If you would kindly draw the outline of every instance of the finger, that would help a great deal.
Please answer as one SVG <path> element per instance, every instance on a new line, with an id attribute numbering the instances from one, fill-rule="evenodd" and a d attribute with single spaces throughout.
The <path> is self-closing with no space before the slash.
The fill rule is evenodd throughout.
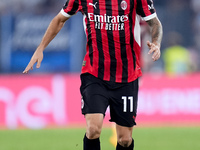
<path id="1" fill-rule="evenodd" d="M 27 74 L 28 73 L 30 69 L 29 69 L 27 66 L 23 72 L 25 74 Z"/>
<path id="2" fill-rule="evenodd" d="M 148 53 L 148 54 L 152 54 L 155 50 L 156 52 L 156 48 L 155 44 L 151 43 L 148 43 L 149 49 L 150 49 Z"/>
<path id="3" fill-rule="evenodd" d="M 28 66 L 27 66 L 23 72 L 25 74 L 27 74 L 29 71 L 30 70 Z"/>
<path id="4" fill-rule="evenodd" d="M 23 72 L 23 74 L 27 74 L 28 72 L 29 71 L 25 69 Z"/>
<path id="5" fill-rule="evenodd" d="M 148 53 L 149 54 L 151 54 L 156 51 L 156 49 L 154 45 L 152 45 Z"/>
<path id="6" fill-rule="evenodd" d="M 148 41 L 147 42 L 147 45 L 150 49 L 152 45 L 153 44 Z"/>
<path id="7" fill-rule="evenodd" d="M 41 64 L 41 60 L 38 60 L 36 67 L 36 68 L 40 68 Z"/>
<path id="8" fill-rule="evenodd" d="M 159 53 L 159 51 L 157 50 L 155 50 L 152 56 L 152 58 L 155 58 Z"/>
<path id="9" fill-rule="evenodd" d="M 160 58 L 158 57 L 157 57 L 152 60 L 155 61 L 156 61 Z"/>
<path id="10" fill-rule="evenodd" d="M 29 71 L 29 70 L 33 70 L 33 65 L 34 65 L 36 61 L 31 60 L 23 72 L 26 73 L 30 72 Z"/>
<path id="11" fill-rule="evenodd" d="M 158 55 L 152 57 L 153 61 L 159 60 L 158 59 Z"/>
<path id="12" fill-rule="evenodd" d="M 152 57 L 153 60 L 155 61 L 159 59 L 160 57 L 160 53 L 161 52 L 158 51 L 154 52 L 154 53 Z"/>
<path id="13" fill-rule="evenodd" d="M 155 61 L 156 61 L 160 58 L 160 54 L 159 54 L 155 57 Z"/>

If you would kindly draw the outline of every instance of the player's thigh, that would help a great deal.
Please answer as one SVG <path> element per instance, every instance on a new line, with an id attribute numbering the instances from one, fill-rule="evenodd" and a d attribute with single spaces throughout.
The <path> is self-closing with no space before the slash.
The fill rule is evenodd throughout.
<path id="1" fill-rule="evenodd" d="M 127 84 L 126 84 L 114 91 L 113 90 L 112 97 L 110 103 L 110 109 L 111 121 L 112 121 L 119 125 L 127 127 L 131 127 L 135 125 L 136 125 L 135 119 L 137 112 L 138 91 L 138 80 L 135 81 Z"/>
<path id="2" fill-rule="evenodd" d="M 95 77 L 89 74 L 86 74 L 81 76 L 81 87 L 80 89 L 82 97 L 82 114 L 91 114 L 100 113 L 104 115 L 105 115 L 106 110 L 109 104 L 109 99 L 107 95 L 107 91 L 103 84 L 102 85 L 102 81 Z"/>
<path id="3" fill-rule="evenodd" d="M 104 115 L 100 113 L 95 113 L 93 114 L 86 114 L 85 116 L 87 127 L 94 126 L 96 126 L 98 128 L 102 128 L 103 123 Z"/>

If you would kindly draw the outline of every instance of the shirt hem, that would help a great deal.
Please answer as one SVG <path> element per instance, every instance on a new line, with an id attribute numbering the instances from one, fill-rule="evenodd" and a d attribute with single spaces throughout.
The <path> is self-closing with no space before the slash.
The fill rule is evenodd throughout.
<path id="1" fill-rule="evenodd" d="M 129 83 L 134 81 L 140 77 L 142 76 L 142 72 L 139 72 L 137 75 L 132 78 L 133 79 L 126 82 L 122 82 L 124 81 L 119 82 L 113 81 L 116 83 Z M 97 78 L 102 79 L 100 78 L 99 77 L 94 75 L 93 73 L 87 71 L 85 72 L 81 72 L 81 74 L 87 74 L 87 73 L 92 75 L 96 77 Z M 109 80 L 101 79 L 104 81 L 112 82 Z"/>

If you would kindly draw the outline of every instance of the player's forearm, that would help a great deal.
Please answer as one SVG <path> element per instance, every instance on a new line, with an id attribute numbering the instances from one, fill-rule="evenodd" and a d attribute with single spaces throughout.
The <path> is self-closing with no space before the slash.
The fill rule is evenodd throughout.
<path id="1" fill-rule="evenodd" d="M 61 20 L 60 18 L 56 16 L 51 22 L 48 27 L 39 46 L 38 45 L 39 49 L 44 50 L 48 45 L 54 38 L 59 32 L 62 28 L 64 25 L 65 21 Z"/>
<path id="2" fill-rule="evenodd" d="M 157 17 L 155 18 L 154 18 L 146 22 L 149 24 L 151 33 L 152 40 L 152 44 L 153 43 L 159 46 L 159 48 L 162 40 L 163 32 L 162 25 Z"/>

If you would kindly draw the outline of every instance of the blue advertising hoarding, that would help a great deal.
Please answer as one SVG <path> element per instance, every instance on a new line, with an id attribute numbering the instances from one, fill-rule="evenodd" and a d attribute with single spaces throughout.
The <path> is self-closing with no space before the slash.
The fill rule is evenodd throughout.
<path id="1" fill-rule="evenodd" d="M 32 55 L 39 44 L 49 24 L 53 18 L 53 15 L 40 15 L 24 14 L 19 15 L 11 15 L 1 16 L 1 56 L 0 54 L 1 62 L 1 72 L 22 72 L 28 63 Z M 80 71 L 82 61 L 85 50 L 85 37 L 83 29 L 82 20 L 82 15 L 79 13 L 67 21 L 63 28 L 45 50 L 44 53 L 44 57 L 40 70 L 32 70 L 35 72 L 76 72 Z"/>

